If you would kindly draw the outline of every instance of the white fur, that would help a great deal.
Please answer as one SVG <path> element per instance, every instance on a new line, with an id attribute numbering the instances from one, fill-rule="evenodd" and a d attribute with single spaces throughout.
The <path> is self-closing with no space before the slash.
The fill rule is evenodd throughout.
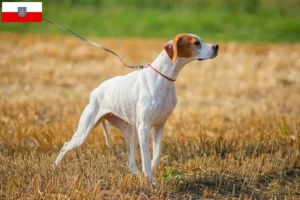
<path id="1" fill-rule="evenodd" d="M 54 164 L 58 165 L 65 153 L 81 145 L 87 138 L 98 122 L 102 125 L 106 138 L 106 142 L 109 147 L 108 135 L 104 120 L 108 121 L 114 126 L 121 130 L 125 138 L 128 149 L 128 167 L 136 174 L 141 174 L 137 168 L 135 158 L 135 152 L 139 141 L 141 151 L 143 171 L 152 183 L 156 183 L 153 175 L 153 171 L 159 164 L 164 132 L 164 126 L 168 118 L 173 111 L 177 103 L 175 83 L 166 79 L 149 67 L 142 70 L 132 72 L 124 76 L 115 77 L 104 82 L 97 88 L 93 90 L 90 96 L 90 101 L 82 113 L 77 130 L 70 141 L 65 143 Z M 186 58 L 177 57 L 174 64 L 164 49 L 152 64 L 153 67 L 169 78 L 176 79 L 180 71 L 185 64 L 196 59 L 205 59 L 212 58 L 216 52 L 212 50 L 212 45 L 204 44 L 198 37 L 202 44 L 197 56 Z M 153 128 L 153 158 L 151 162 L 149 147 L 150 129 Z M 173 45 L 171 41 L 168 45 Z"/>

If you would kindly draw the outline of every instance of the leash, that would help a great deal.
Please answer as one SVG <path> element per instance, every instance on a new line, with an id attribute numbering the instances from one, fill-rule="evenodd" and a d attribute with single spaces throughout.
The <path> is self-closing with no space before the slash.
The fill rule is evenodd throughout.
<path id="1" fill-rule="evenodd" d="M 134 65 L 129 65 L 124 62 L 118 54 L 111 50 L 96 43 L 89 40 L 78 35 L 66 28 L 44 17 L 41 18 L 45 20 L 47 20 L 46 21 L 55 25 L 69 33 L 78 38 L 81 39 L 81 40 L 93 45 L 110 53 L 116 56 L 126 67 L 133 68 L 145 68 L 149 65 L 148 64 Z M 1 2 L 0 7 L 2 7 L 2 3 Z"/>
<path id="2" fill-rule="evenodd" d="M 57 26 L 65 31 L 78 38 L 85 42 L 86 42 L 93 45 L 110 53 L 116 56 L 126 67 L 133 68 L 145 68 L 149 65 L 148 64 L 136 65 L 129 65 L 124 62 L 118 54 L 111 50 L 98 44 L 87 39 L 78 35 L 66 28 L 44 17 L 41 17 L 48 22 Z"/>
<path id="3" fill-rule="evenodd" d="M 83 41 L 84 41 L 95 46 L 108 52 L 114 55 L 126 66 L 130 68 L 145 68 L 149 65 L 148 64 L 134 65 L 129 65 L 124 62 L 118 54 L 117 54 L 113 51 L 98 44 L 89 40 L 78 35 L 66 28 L 44 17 L 41 18 L 45 20 L 47 20 L 46 21 L 55 25 L 69 33 L 76 37 L 77 37 Z M 2 3 L 1 2 L 0 7 L 2 7 Z"/>

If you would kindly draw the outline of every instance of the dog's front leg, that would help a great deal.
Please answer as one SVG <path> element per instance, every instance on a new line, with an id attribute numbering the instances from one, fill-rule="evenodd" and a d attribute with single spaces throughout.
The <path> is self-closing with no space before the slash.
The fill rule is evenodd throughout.
<path id="1" fill-rule="evenodd" d="M 154 127 L 153 136 L 153 159 L 151 163 L 151 169 L 154 174 L 154 172 L 155 168 L 159 165 L 161 153 L 162 146 L 162 142 L 164 134 L 164 123 L 163 125 L 157 126 Z"/>
<path id="2" fill-rule="evenodd" d="M 150 156 L 149 143 L 150 131 L 151 127 L 147 125 L 139 125 L 137 128 L 141 152 L 142 162 L 142 167 L 143 171 L 148 178 L 151 183 L 155 185 L 156 181 L 153 175 L 151 168 L 151 160 Z"/>

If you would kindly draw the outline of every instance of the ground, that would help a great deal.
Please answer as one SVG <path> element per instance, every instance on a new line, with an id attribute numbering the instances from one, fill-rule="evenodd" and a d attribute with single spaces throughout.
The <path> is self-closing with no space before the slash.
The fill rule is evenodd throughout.
<path id="1" fill-rule="evenodd" d="M 90 92 L 106 79 L 134 71 L 125 67 L 113 56 L 72 37 L 55 36 L 23 35 L 8 33 L 0 33 L 0 170 L 0 199 L 102 199 L 146 199 L 150 198 L 189 199 L 211 198 L 216 199 L 231 197 L 246 199 L 262 198 L 299 199 L 300 195 L 300 69 L 300 44 L 261 44 L 221 43 L 219 56 L 213 60 L 189 63 L 181 72 L 176 83 L 177 87 L 178 105 L 168 121 L 166 127 L 161 162 L 155 174 L 160 184 L 154 187 L 147 183 L 146 179 L 137 177 L 128 171 L 126 164 L 126 146 L 120 133 L 115 129 L 111 129 L 112 148 L 108 149 L 101 129 L 97 127 L 83 146 L 67 154 L 61 164 L 55 168 L 51 168 L 64 142 L 68 141 L 76 130 L 79 117 L 88 101 Z M 153 61 L 168 40 L 124 39 L 107 39 L 91 38 L 97 42 L 116 51 L 128 64 L 139 64 Z M 139 151 L 137 155 L 138 166 L 141 166 Z"/>

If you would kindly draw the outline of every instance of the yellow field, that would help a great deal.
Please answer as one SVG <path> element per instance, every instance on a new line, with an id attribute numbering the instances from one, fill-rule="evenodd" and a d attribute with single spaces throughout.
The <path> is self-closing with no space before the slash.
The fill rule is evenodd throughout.
<path id="1" fill-rule="evenodd" d="M 163 150 L 161 162 L 155 175 L 161 184 L 155 188 L 147 183 L 146 179 L 133 176 L 127 168 L 126 146 L 120 133 L 115 128 L 110 131 L 113 145 L 111 149 L 106 148 L 102 130 L 97 128 L 82 147 L 67 154 L 59 167 L 53 169 L 52 165 L 63 143 L 69 140 L 76 129 L 79 117 L 88 100 L 91 91 L 105 80 L 115 76 L 128 73 L 133 70 L 124 67 L 114 56 L 71 37 L 1 34 L 0 39 L 0 199 L 130 199 L 167 198 L 171 199 L 210 198 L 216 199 L 229 197 L 242 198 L 277 198 L 300 199 L 300 44 L 290 45 L 257 45 L 230 43 L 221 44 L 219 56 L 213 60 L 189 63 L 183 70 L 176 81 L 177 89 L 178 105 L 166 125 Z M 130 64 L 139 64 L 153 61 L 167 41 L 163 40 L 121 39 L 93 39 L 97 42 L 114 50 Z M 140 168 L 140 155 L 138 151 L 137 160 Z M 165 174 L 171 170 L 172 174 Z"/>

